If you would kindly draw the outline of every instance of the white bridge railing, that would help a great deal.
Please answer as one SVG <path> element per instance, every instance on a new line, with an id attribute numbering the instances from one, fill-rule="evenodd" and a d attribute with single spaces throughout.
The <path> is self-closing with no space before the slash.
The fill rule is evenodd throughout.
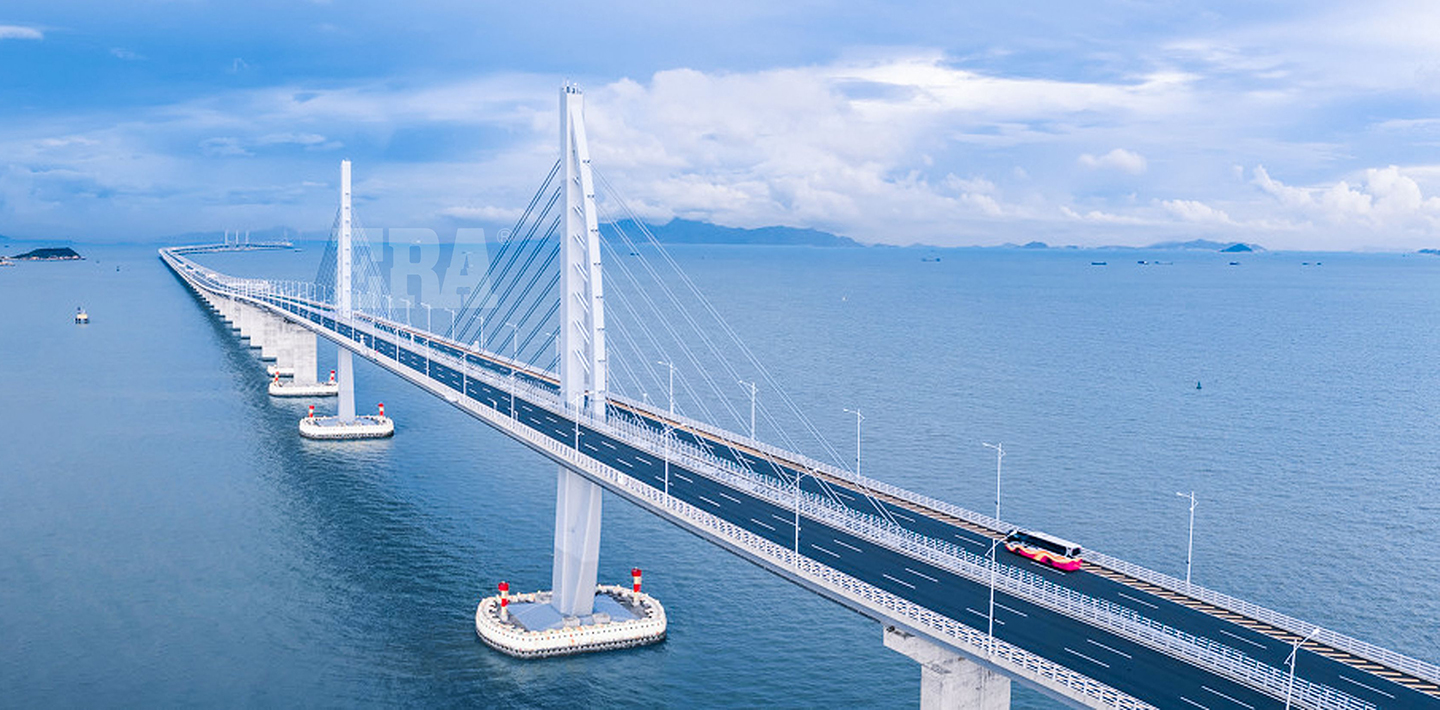
<path id="1" fill-rule="evenodd" d="M 984 585 L 994 579 L 997 590 L 1053 610 L 1281 698 L 1291 693 L 1296 706 L 1356 710 L 1375 707 L 1346 693 L 1296 677 L 1291 687 L 1286 673 L 1226 645 L 1166 626 L 1123 606 L 1090 597 L 1035 575 L 909 530 L 879 516 L 863 513 L 716 456 L 711 452 L 618 415 L 602 419 L 568 409 L 556 392 L 483 368 L 439 350 L 411 343 L 412 348 L 426 348 L 428 358 L 559 416 L 622 441 L 653 456 L 748 493 L 779 507 L 799 510 L 800 517 L 840 529 Z M 965 641 L 970 647 L 1014 649 L 1013 658 L 1032 655 L 847 575 L 675 499 L 667 492 L 622 474 L 579 451 L 575 441 L 566 446 L 511 419 L 501 405 L 481 418 L 509 420 L 506 431 L 619 486 L 663 509 L 709 529 L 724 531 L 724 538 L 813 581 L 823 580 L 928 629 Z M 231 277 L 200 266 L 163 248 L 161 257 L 194 286 L 275 309 L 274 299 L 283 299 L 335 319 L 326 294 L 317 292 L 314 284 Z M 932 499 L 691 420 L 683 424 L 760 451 L 792 467 L 799 465 L 996 530 L 1006 530 L 1005 523 Z M 395 357 L 384 356 L 353 338 L 352 345 L 377 362 L 392 361 L 394 371 L 455 402 L 453 389 L 426 373 L 419 373 L 399 361 L 401 339 L 374 326 L 421 336 L 421 331 L 365 313 L 340 321 L 358 332 L 395 342 Z M 1141 579 L 1159 574 L 1090 552 L 1088 558 Z M 465 353 L 483 355 L 468 346 L 424 333 L 422 337 Z M 488 408 L 473 402 L 464 392 L 459 397 L 466 408 L 483 416 Z M 483 356 L 528 373 L 528 367 L 485 352 Z M 1267 622 L 1270 615 L 1304 624 L 1274 612 L 1254 613 L 1236 609 Z M 1028 667 L 1054 663 L 1026 661 Z"/>

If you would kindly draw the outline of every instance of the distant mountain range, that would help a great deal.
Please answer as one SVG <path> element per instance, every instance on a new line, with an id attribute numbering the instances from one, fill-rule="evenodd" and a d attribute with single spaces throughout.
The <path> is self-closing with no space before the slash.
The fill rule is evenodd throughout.
<path id="1" fill-rule="evenodd" d="M 645 225 L 659 242 L 669 244 L 788 245 L 794 246 L 857 247 L 864 246 L 852 239 L 818 230 L 778 226 L 765 227 L 752 229 L 728 227 L 702 222 L 680 219 L 674 219 L 663 225 Z M 622 220 L 611 225 L 602 225 L 602 229 L 618 227 L 634 240 L 640 232 L 633 220 Z"/>

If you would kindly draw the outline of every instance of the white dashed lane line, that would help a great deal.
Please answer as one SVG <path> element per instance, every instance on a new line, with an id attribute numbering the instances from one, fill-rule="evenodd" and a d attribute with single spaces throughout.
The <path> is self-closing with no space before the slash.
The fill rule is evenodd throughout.
<path id="1" fill-rule="evenodd" d="M 1118 595 L 1136 603 L 1155 609 L 1159 608 L 1157 605 L 1137 598 L 1119 591 Z"/>
<path id="2" fill-rule="evenodd" d="M 844 542 L 837 539 L 832 540 L 837 544 L 849 549 L 857 553 L 864 553 L 861 549 L 857 547 Z"/>
<path id="3" fill-rule="evenodd" d="M 1098 647 L 1129 659 L 1134 658 L 1130 654 L 1123 652 L 1092 639 L 1086 639 L 1088 643 L 1092 644 Z"/>
<path id="4" fill-rule="evenodd" d="M 772 531 L 776 531 L 775 527 L 767 523 L 758 520 L 754 518 L 750 518 L 750 521 L 756 524 Z"/>
<path id="5" fill-rule="evenodd" d="M 1395 700 L 1395 696 L 1389 693 L 1364 683 L 1350 678 L 1342 674 L 1337 674 L 1340 679 Z"/>
<path id="6" fill-rule="evenodd" d="M 1254 706 L 1241 701 L 1226 694 L 1203 685 L 1200 688 L 1208 692 L 1237 704 L 1237 705 L 1254 710 Z"/>
<path id="7" fill-rule="evenodd" d="M 694 481 L 688 477 L 684 476 L 685 475 L 678 473 L 672 473 L 671 475 L 684 481 L 688 483 L 693 483 Z"/>
<path id="8" fill-rule="evenodd" d="M 1179 696 L 1181 700 L 1189 704 L 1202 710 L 1211 710 L 1208 707 L 1187 698 L 1183 696 Z"/>
<path id="9" fill-rule="evenodd" d="M 905 570 L 910 573 L 928 580 L 934 582 L 938 583 L 938 580 L 926 574 L 922 573 L 910 568 L 906 567 Z"/>
<path id="10" fill-rule="evenodd" d="M 1268 648 L 1262 644 L 1227 631 L 1221 628 L 1219 632 L 1237 640 L 1254 646 L 1264 650 L 1268 650 Z"/>
<path id="11" fill-rule="evenodd" d="M 1028 614 L 1004 605 L 997 602 L 995 605 L 997 607 L 1011 612 L 1023 617 L 1028 617 Z"/>
<path id="12" fill-rule="evenodd" d="M 719 495 L 731 501 L 736 504 L 744 504 L 741 500 L 725 493 L 721 492 Z"/>
<path id="13" fill-rule="evenodd" d="M 887 574 L 882 573 L 883 577 L 897 583 L 902 585 L 911 589 L 916 589 L 915 585 Z"/>
<path id="14" fill-rule="evenodd" d="M 771 517 L 774 519 L 792 527 L 794 526 L 794 521 L 790 519 L 782 518 L 780 516 L 772 514 Z"/>
<path id="15" fill-rule="evenodd" d="M 834 552 L 824 548 L 811 544 L 810 547 L 821 552 L 836 558 L 840 558 L 840 555 Z"/>
<path id="16" fill-rule="evenodd" d="M 982 618 L 988 619 L 989 615 L 983 612 L 973 609 L 967 607 L 967 611 L 978 616 Z M 1004 626 L 1005 622 L 1002 620 L 996 617 L 994 620 L 996 624 Z"/>
<path id="17" fill-rule="evenodd" d="M 720 507 L 720 504 L 704 496 L 698 496 L 699 499 L 708 503 L 716 507 Z"/>
<path id="18" fill-rule="evenodd" d="M 1110 668 L 1110 665 L 1080 652 L 1074 650 L 1068 647 L 1062 647 L 1065 651 L 1079 657 L 1106 668 Z"/>

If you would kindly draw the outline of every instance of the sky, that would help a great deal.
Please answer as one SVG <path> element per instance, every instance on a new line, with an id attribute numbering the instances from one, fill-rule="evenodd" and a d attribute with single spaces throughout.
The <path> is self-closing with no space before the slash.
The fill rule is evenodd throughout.
<path id="1" fill-rule="evenodd" d="M 558 3 L 137 0 L 128 3 L 8 0 L 0 8 L 0 233 L 14 238 L 129 241 L 228 229 L 328 230 L 334 218 L 341 158 L 354 160 L 356 207 L 366 226 L 500 229 L 516 219 L 558 155 L 558 88 L 567 80 L 583 88 L 593 164 L 638 215 L 657 223 L 678 217 L 740 227 L 783 225 L 821 229 L 872 243 L 954 246 L 1029 242 L 1136 245 L 1197 238 L 1258 243 L 1272 249 L 1407 250 L 1440 246 L 1440 24 L 1440 2 L 1212 2 L 1109 0 L 1016 3 L 767 1 Z"/>

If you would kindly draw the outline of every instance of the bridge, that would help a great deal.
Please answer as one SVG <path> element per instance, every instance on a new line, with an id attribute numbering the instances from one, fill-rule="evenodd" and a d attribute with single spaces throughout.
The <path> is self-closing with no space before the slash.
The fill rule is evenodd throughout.
<path id="1" fill-rule="evenodd" d="M 626 500 L 781 577 L 876 621 L 881 642 L 920 663 L 922 706 L 1005 708 L 1015 680 L 1073 706 L 1119 708 L 1440 708 L 1440 667 L 1087 548 L 1082 569 L 1066 573 L 1005 552 L 998 544 L 1014 525 L 858 473 L 755 437 L 753 401 L 748 435 L 676 410 L 672 359 L 667 403 L 613 388 L 609 374 L 642 365 L 616 357 L 620 326 L 607 323 L 603 266 L 629 267 L 601 259 L 600 217 L 584 129 L 582 93 L 568 86 L 561 91 L 561 157 L 523 217 L 513 234 L 485 274 L 495 282 L 442 329 L 416 326 L 394 314 L 391 297 L 359 286 L 376 265 L 353 231 L 348 160 L 342 167 L 341 205 L 332 246 L 316 282 L 238 278 L 197 263 L 197 254 L 268 246 L 222 244 L 160 249 L 160 257 L 199 300 L 233 323 L 264 355 L 314 381 L 316 337 L 338 344 L 342 411 L 354 416 L 352 357 L 363 357 L 558 464 L 553 604 L 561 616 L 589 615 L 596 585 L 602 493 Z M 556 317 L 520 344 L 522 317 L 485 332 L 484 312 L 517 312 L 505 299 L 537 278 L 554 286 L 554 295 L 538 304 Z M 503 271 L 523 262 L 535 273 L 502 286 Z M 556 353 L 545 367 L 524 355 L 539 332 L 538 353 Z M 628 256 L 644 258 L 643 248 L 625 239 Z"/>

